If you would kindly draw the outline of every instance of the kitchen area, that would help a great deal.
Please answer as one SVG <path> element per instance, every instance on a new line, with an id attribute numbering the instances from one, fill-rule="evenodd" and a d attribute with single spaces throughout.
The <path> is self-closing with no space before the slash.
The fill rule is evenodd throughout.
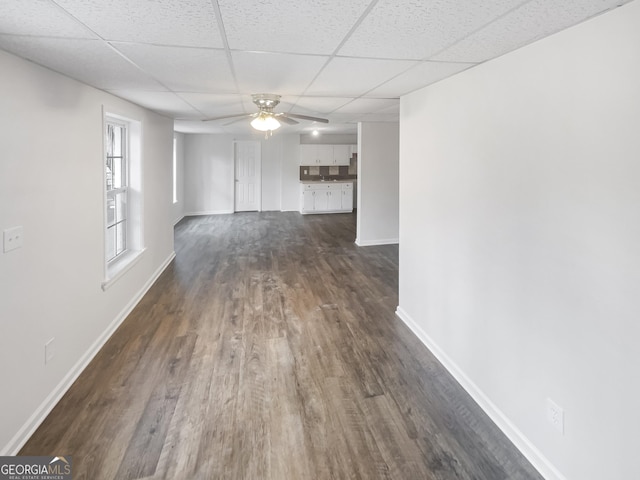
<path id="1" fill-rule="evenodd" d="M 351 213 L 357 206 L 357 145 L 356 136 L 332 136 L 331 143 L 302 143 L 306 140 L 305 135 L 301 136 L 299 173 L 300 183 L 300 213 L 307 214 Z"/>

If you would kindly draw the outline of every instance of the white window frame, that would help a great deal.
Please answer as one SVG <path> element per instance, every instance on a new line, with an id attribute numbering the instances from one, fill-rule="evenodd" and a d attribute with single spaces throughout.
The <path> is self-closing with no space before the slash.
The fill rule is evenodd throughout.
<path id="1" fill-rule="evenodd" d="M 119 242 L 121 235 L 115 234 L 116 239 L 112 250 L 113 256 L 109 256 L 109 248 L 105 252 L 105 258 L 108 265 L 117 262 L 119 256 L 124 255 L 127 251 L 129 243 L 128 239 L 129 210 L 129 183 L 130 179 L 129 168 L 130 164 L 128 124 L 108 117 L 105 123 L 105 155 L 106 161 L 105 168 L 106 182 L 107 222 L 105 226 L 107 232 L 113 227 L 117 232 L 122 224 L 125 231 L 122 240 L 122 246 Z M 116 174 L 113 170 L 117 161 L 111 162 L 112 170 L 109 166 L 109 147 L 110 139 L 108 134 L 108 130 L 110 126 L 120 129 L 124 132 L 121 148 L 121 156 L 111 158 L 121 158 L 121 186 L 114 188 L 109 188 L 110 178 L 112 183 Z M 119 198 L 124 198 L 124 208 L 120 209 L 118 203 Z M 113 209 L 117 211 L 110 215 L 109 211 Z M 107 240 L 110 235 L 107 233 Z"/>
<path id="2" fill-rule="evenodd" d="M 143 241 L 142 180 L 142 157 L 141 153 L 142 135 L 141 122 L 116 114 L 106 111 L 103 106 L 103 142 L 102 169 L 104 173 L 103 183 L 104 215 L 103 231 L 104 235 L 104 280 L 102 284 L 103 290 L 107 290 L 114 282 L 120 278 L 138 262 L 145 250 Z M 107 259 L 108 231 L 107 232 L 109 219 L 108 211 L 109 205 L 107 189 L 107 179 L 108 175 L 106 162 L 108 148 L 107 127 L 110 123 L 126 128 L 126 146 L 125 153 L 127 157 L 126 166 L 126 186 L 117 190 L 121 193 L 126 192 L 126 228 L 125 250 L 111 259 Z"/>
<path id="3" fill-rule="evenodd" d="M 177 139 L 174 135 L 173 142 L 173 186 L 173 203 L 174 205 L 178 203 L 177 180 Z"/>

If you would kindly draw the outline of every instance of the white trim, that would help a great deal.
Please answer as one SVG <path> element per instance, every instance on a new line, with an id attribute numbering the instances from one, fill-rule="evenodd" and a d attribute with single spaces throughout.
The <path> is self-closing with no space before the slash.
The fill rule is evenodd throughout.
<path id="1" fill-rule="evenodd" d="M 185 218 L 187 216 L 195 216 L 212 215 L 231 214 L 236 213 L 232 210 L 205 210 L 207 211 L 202 211 L 188 212 L 184 214 Z"/>
<path id="2" fill-rule="evenodd" d="M 15 456 L 60 400 L 83 371 L 147 292 L 175 257 L 175 252 L 172 252 L 145 284 L 116 317 L 76 363 L 13 437 L 9 442 L 0 452 L 0 456 Z"/>
<path id="3" fill-rule="evenodd" d="M 178 219 L 174 221 L 174 224 L 173 222 L 174 227 L 186 216 L 184 215 L 183 215 L 178 218 Z"/>
<path id="4" fill-rule="evenodd" d="M 333 214 L 348 214 L 353 213 L 353 210 L 333 210 L 305 211 L 301 210 L 300 213 L 303 215 L 312 215 Z"/>
<path id="5" fill-rule="evenodd" d="M 464 372 L 411 317 L 402 307 L 398 306 L 395 313 L 411 330 L 417 337 L 433 354 L 473 399 L 525 457 L 540 473 L 547 480 L 568 480 L 555 467 L 509 419 L 489 398 Z"/>
<path id="6" fill-rule="evenodd" d="M 106 291 L 114 283 L 119 279 L 136 264 L 140 261 L 142 254 L 146 251 L 146 247 L 141 250 L 137 251 L 126 250 L 122 255 L 122 259 L 117 257 L 107 265 L 107 271 L 108 277 L 103 281 L 101 286 L 103 291 Z"/>
<path id="7" fill-rule="evenodd" d="M 361 241 L 360 239 L 356 238 L 355 243 L 359 246 L 376 246 L 380 245 L 399 244 L 399 240 L 398 238 L 390 239 L 383 239 L 375 240 Z"/>

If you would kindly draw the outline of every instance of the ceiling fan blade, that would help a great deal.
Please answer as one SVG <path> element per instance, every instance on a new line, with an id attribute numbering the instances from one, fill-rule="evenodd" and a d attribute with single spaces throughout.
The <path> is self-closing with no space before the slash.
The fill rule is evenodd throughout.
<path id="1" fill-rule="evenodd" d="M 236 114 L 232 115 L 229 115 L 214 117 L 201 120 L 204 122 L 213 121 L 229 118 L 241 117 L 245 117 L 252 116 L 252 114 Z"/>
<path id="2" fill-rule="evenodd" d="M 299 124 L 299 122 L 295 120 L 288 117 L 287 114 L 281 113 L 283 114 L 277 114 L 275 115 L 279 121 L 280 121 L 289 125 L 292 125 Z"/>
<path id="3" fill-rule="evenodd" d="M 287 113 L 286 115 L 289 117 L 297 118 L 305 120 L 314 121 L 324 123 L 329 123 L 329 120 L 327 119 L 316 117 L 297 114 Z"/>
<path id="4" fill-rule="evenodd" d="M 230 121 L 222 125 L 225 126 L 226 126 L 234 124 L 245 120 L 248 118 L 253 117 L 255 117 L 259 114 L 246 114 L 248 115 L 244 115 L 241 117 Z"/>

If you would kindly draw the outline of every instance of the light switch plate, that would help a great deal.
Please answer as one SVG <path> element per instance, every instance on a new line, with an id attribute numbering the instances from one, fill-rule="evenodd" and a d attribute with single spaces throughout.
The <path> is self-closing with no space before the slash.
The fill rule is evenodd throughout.
<path id="1" fill-rule="evenodd" d="M 5 253 L 22 247 L 23 243 L 23 226 L 18 226 L 3 230 L 3 249 Z"/>

